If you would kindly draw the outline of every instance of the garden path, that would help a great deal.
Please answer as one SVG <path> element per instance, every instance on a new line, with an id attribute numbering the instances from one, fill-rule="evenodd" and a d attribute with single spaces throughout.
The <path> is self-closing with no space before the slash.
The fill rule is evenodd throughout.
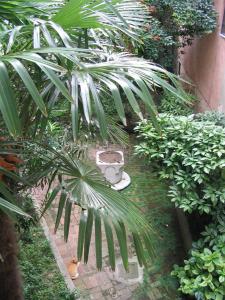
<path id="1" fill-rule="evenodd" d="M 108 250 L 105 236 L 103 236 L 102 245 L 103 267 L 101 272 L 97 271 L 96 267 L 95 248 L 95 242 L 93 238 L 91 241 L 88 264 L 81 263 L 79 267 L 79 277 L 73 281 L 76 288 L 80 289 L 82 299 L 106 300 L 113 299 L 122 300 L 135 299 L 133 293 L 139 285 L 138 283 L 131 283 L 118 281 L 118 278 L 115 273 L 111 271 L 108 265 Z M 53 204 L 50 210 L 46 213 L 44 217 L 48 227 L 51 237 L 55 244 L 66 268 L 73 257 L 76 257 L 76 242 L 78 237 L 79 223 L 79 207 L 75 206 L 73 208 L 68 242 L 66 243 L 63 238 L 63 226 L 64 220 L 62 217 L 60 227 L 55 235 L 54 230 L 54 222 L 57 210 L 57 201 L 53 203 Z M 37 206 L 40 206 L 44 199 L 47 187 L 38 187 L 33 192 L 33 197 Z M 158 287 L 158 282 L 152 283 L 152 288 L 149 299 L 154 300 L 164 299 Z M 91 149 L 89 155 L 91 159 L 95 159 L 96 149 Z M 133 255 L 131 246 L 129 249 L 129 256 L 132 257 Z"/>

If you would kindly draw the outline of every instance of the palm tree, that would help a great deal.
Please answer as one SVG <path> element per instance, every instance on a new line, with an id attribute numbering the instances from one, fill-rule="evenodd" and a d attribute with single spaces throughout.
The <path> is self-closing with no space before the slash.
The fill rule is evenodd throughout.
<path id="1" fill-rule="evenodd" d="M 59 204 L 55 226 L 57 230 L 61 216 L 65 212 L 65 223 L 64 227 L 65 239 L 68 238 L 71 208 L 74 204 L 81 207 L 81 213 L 78 242 L 78 259 L 87 262 L 93 224 L 95 228 L 96 256 L 97 269 L 101 269 L 102 263 L 101 247 L 103 226 L 107 239 L 111 268 L 115 269 L 114 239 L 116 235 L 125 269 L 128 269 L 128 255 L 126 237 L 126 228 L 131 232 L 139 263 L 146 264 L 152 251 L 149 233 L 151 229 L 142 217 L 135 204 L 127 199 L 121 199 L 120 194 L 110 189 L 95 171 L 75 157 L 56 151 L 47 145 L 42 145 L 39 141 L 37 155 L 42 158 L 43 163 L 40 174 L 23 179 L 7 166 L 7 155 L 21 151 L 25 157 L 25 149 L 30 148 L 30 143 L 19 143 L 20 137 L 33 138 L 37 140 L 39 132 L 44 130 L 50 113 L 55 104 L 68 99 L 71 105 L 72 128 L 75 141 L 79 138 L 79 125 L 84 122 L 90 129 L 94 121 L 98 126 L 102 137 L 106 140 L 108 131 L 106 118 L 102 102 L 102 95 L 109 94 L 109 101 L 113 101 L 121 121 L 125 124 L 124 99 L 128 102 L 136 114 L 141 118 L 140 100 L 142 101 L 155 124 L 156 109 L 150 92 L 156 87 L 164 87 L 182 99 L 183 95 L 178 82 L 174 75 L 151 63 L 134 57 L 126 51 L 130 46 L 140 42 L 139 35 L 148 19 L 147 12 L 143 5 L 133 0 L 93 1 L 82 0 L 66 2 L 59 0 L 48 2 L 44 0 L 32 1 L 19 0 L 11 2 L 6 0 L 0 2 L 1 13 L 0 34 L 1 53 L 0 58 L 0 109 L 2 116 L 0 122 L 16 142 L 1 141 L 0 155 L 6 164 L 0 165 L 2 179 L 0 183 L 0 202 L 2 226 L 1 233 L 6 233 L 15 241 L 13 226 L 8 226 L 8 230 L 4 230 L 5 224 L 11 224 L 11 218 L 15 217 L 14 213 L 23 213 L 16 204 L 11 191 L 12 183 L 22 181 L 23 185 L 37 181 L 44 176 L 51 176 L 50 183 L 58 178 L 58 185 L 46 199 L 43 213 L 49 208 L 56 195 L 60 195 Z M 16 272 L 16 252 L 8 251 L 10 246 L 6 241 L 5 246 L 0 245 L 1 261 L 0 276 L 2 299 L 23 299 L 18 287 L 14 296 L 3 282 L 9 277 L 16 276 L 19 288 L 19 275 Z M 6 265 L 8 269 L 8 275 L 5 275 Z M 42 155 L 44 149 L 46 155 Z"/>

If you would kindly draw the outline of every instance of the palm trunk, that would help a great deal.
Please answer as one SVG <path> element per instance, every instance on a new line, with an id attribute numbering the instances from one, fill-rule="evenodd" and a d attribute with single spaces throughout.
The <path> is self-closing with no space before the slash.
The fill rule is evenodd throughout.
<path id="1" fill-rule="evenodd" d="M 12 220 L 4 213 L 0 211 L 0 300 L 23 300 L 22 286 L 22 282 L 18 265 L 18 261 L 17 257 L 18 249 L 15 229 Z"/>

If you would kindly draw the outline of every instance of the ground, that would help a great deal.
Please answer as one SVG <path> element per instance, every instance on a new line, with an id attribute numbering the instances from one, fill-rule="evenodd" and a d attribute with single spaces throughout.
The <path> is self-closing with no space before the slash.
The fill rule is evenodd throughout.
<path id="1" fill-rule="evenodd" d="M 132 182 L 131 186 L 122 192 L 132 199 L 136 201 L 146 215 L 153 227 L 152 238 L 153 243 L 157 251 L 149 268 L 145 270 L 144 282 L 140 287 L 138 283 L 129 284 L 124 282 L 118 281 L 116 274 L 111 271 L 107 264 L 108 258 L 108 253 L 106 239 L 103 237 L 103 268 L 101 272 L 96 271 L 95 249 L 94 240 L 91 241 L 89 260 L 87 265 L 81 264 L 79 268 L 79 278 L 74 280 L 74 284 L 81 292 L 81 299 L 107 300 L 112 299 L 124 300 L 129 299 L 148 299 L 152 300 L 167 299 L 179 299 L 173 281 L 169 275 L 173 264 L 179 260 L 176 254 L 182 252 L 180 244 L 179 233 L 177 229 L 177 225 L 175 211 L 172 205 L 167 198 L 166 194 L 167 192 L 165 184 L 159 182 L 155 175 L 151 173 L 145 163 L 140 164 L 140 160 L 132 157 L 130 150 L 125 150 L 126 162 L 126 170 L 131 177 Z M 56 202 L 45 216 L 51 235 L 66 267 L 74 256 L 76 256 L 76 242 L 78 235 L 79 213 L 79 208 L 74 206 L 73 215 L 68 242 L 66 244 L 63 239 L 63 230 L 62 226 L 64 221 L 62 218 L 58 232 L 54 235 L 54 221 L 57 209 L 57 204 Z M 39 203 L 43 201 L 45 191 L 40 188 L 34 191 L 34 199 Z M 95 157 L 95 151 L 93 148 L 90 152 L 91 159 Z M 130 243 L 129 250 L 129 256 L 133 256 L 132 246 Z"/>

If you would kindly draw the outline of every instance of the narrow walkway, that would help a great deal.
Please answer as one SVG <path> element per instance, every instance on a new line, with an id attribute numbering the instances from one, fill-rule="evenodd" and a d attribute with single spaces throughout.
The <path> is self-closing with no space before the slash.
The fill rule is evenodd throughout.
<path id="1" fill-rule="evenodd" d="M 88 265 L 81 263 L 79 267 L 79 273 L 80 275 L 74 282 L 75 287 L 81 291 L 81 299 L 93 299 L 98 300 L 119 299 L 121 300 L 132 299 L 132 292 L 138 287 L 138 283 L 132 284 L 126 284 L 123 282 L 118 282 L 114 272 L 112 272 L 108 266 L 108 252 L 106 239 L 103 234 L 102 246 L 103 266 L 101 273 L 97 271 L 96 267 L 95 248 L 95 244 L 94 240 L 91 241 Z M 72 213 L 69 237 L 67 244 L 63 238 L 63 224 L 64 220 L 62 217 L 60 227 L 55 235 L 54 232 L 54 222 L 57 210 L 57 202 L 54 202 L 50 210 L 45 215 L 45 219 L 49 229 L 52 239 L 54 240 L 65 265 L 67 267 L 73 257 L 76 257 L 76 242 L 78 237 L 79 223 L 79 207 L 74 206 Z M 45 196 L 46 188 L 43 189 L 39 188 L 33 191 L 33 197 L 39 206 L 42 203 Z"/>
<path id="2" fill-rule="evenodd" d="M 108 251 L 106 238 L 103 234 L 102 247 L 103 267 L 101 272 L 97 271 L 96 265 L 95 248 L 95 242 L 93 238 L 91 241 L 88 264 L 86 266 L 82 261 L 79 267 L 79 277 L 73 281 L 76 288 L 80 289 L 81 295 L 81 299 L 108 300 L 113 299 L 122 300 L 135 299 L 133 293 L 139 285 L 138 283 L 130 283 L 132 280 L 128 283 L 126 280 L 120 281 L 114 272 L 111 271 L 108 262 Z M 66 244 L 63 237 L 63 226 L 64 220 L 62 217 L 60 227 L 55 235 L 54 231 L 54 227 L 58 204 L 56 200 L 53 204 L 44 217 L 46 221 L 51 236 L 67 269 L 67 267 L 73 257 L 76 257 L 77 247 L 77 242 L 79 227 L 79 206 L 73 206 L 68 242 Z M 40 207 L 45 197 L 47 186 L 43 189 L 40 187 L 33 190 L 33 197 L 38 207 Z M 158 286 L 158 281 L 151 284 L 152 288 L 149 297 L 150 300 L 154 300 L 165 299 Z M 95 149 L 91 149 L 88 156 L 94 161 L 96 151 Z M 129 248 L 129 257 L 133 259 L 133 249 L 130 244 Z M 116 245 L 115 250 L 119 258 L 118 244 Z M 134 278 L 135 274 L 133 274 Z"/>

